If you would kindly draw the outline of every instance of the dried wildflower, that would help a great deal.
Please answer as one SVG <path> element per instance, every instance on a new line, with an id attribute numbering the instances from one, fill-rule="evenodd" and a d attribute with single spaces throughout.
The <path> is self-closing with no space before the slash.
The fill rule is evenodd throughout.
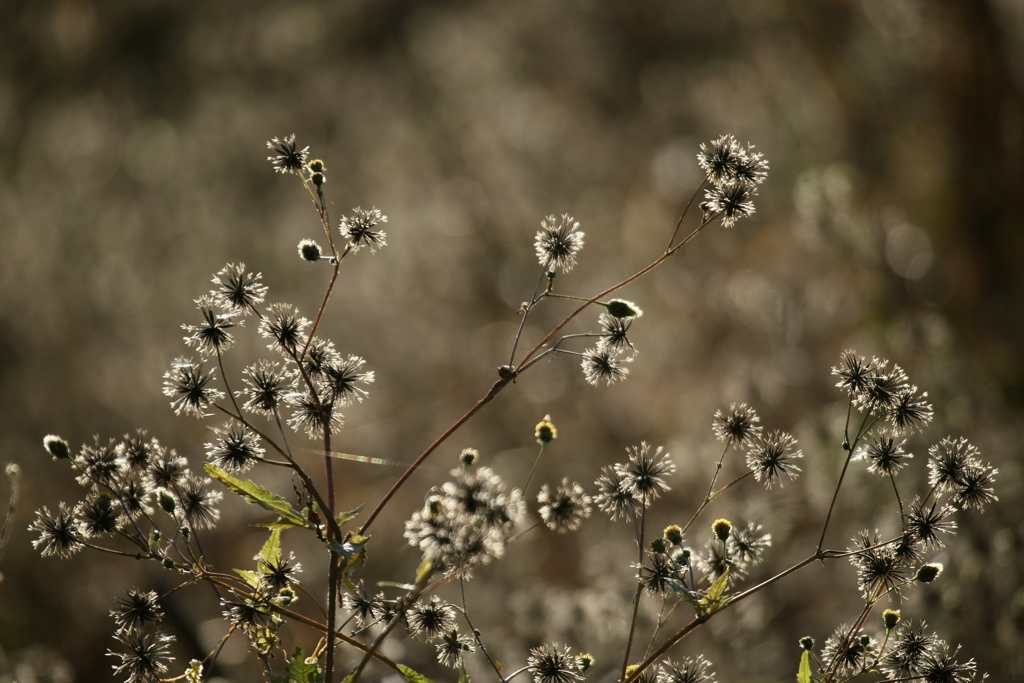
<path id="1" fill-rule="evenodd" d="M 929 484 L 939 493 L 955 493 L 963 484 L 969 465 L 977 461 L 978 450 L 964 438 L 955 439 L 951 437 L 947 437 L 929 449 L 928 467 L 929 471 Z"/>
<path id="2" fill-rule="evenodd" d="M 261 321 L 259 327 L 259 334 L 273 342 L 267 348 L 281 352 L 288 356 L 295 356 L 306 340 L 304 330 L 310 324 L 307 319 L 298 315 L 298 311 L 293 305 L 277 303 L 269 306 L 265 316 Z"/>
<path id="3" fill-rule="evenodd" d="M 597 347 L 615 353 L 622 351 L 628 347 L 633 353 L 637 352 L 627 335 L 633 322 L 633 318 L 625 318 L 615 317 L 603 311 L 599 317 L 599 323 L 602 329 Z"/>
<path id="4" fill-rule="evenodd" d="M 340 364 L 342 360 L 341 354 L 336 349 L 333 342 L 315 337 L 307 346 L 301 362 L 302 369 L 307 379 L 321 381 L 325 380 L 327 368 L 332 365 Z"/>
<path id="5" fill-rule="evenodd" d="M 864 456 L 869 462 L 868 471 L 886 476 L 893 476 L 901 469 L 906 466 L 913 455 L 904 451 L 905 440 L 897 440 L 893 433 L 886 431 L 874 436 L 871 443 L 866 448 Z"/>
<path id="6" fill-rule="evenodd" d="M 75 517 L 70 507 L 64 503 L 60 503 L 56 514 L 52 514 L 46 506 L 36 512 L 36 519 L 29 527 L 29 531 L 39 532 L 39 537 L 32 542 L 33 547 L 39 549 L 43 557 L 55 555 L 61 558 L 67 558 L 72 556 L 83 548 L 84 535 L 80 523 Z"/>
<path id="7" fill-rule="evenodd" d="M 911 539 L 921 541 L 931 547 L 943 547 L 944 545 L 939 535 L 945 533 L 954 533 L 956 529 L 956 522 L 950 519 L 955 510 L 952 506 L 941 504 L 934 500 L 928 505 L 916 498 L 910 505 L 904 523 L 904 531 L 909 534 Z"/>
<path id="8" fill-rule="evenodd" d="M 955 658 L 959 651 L 959 647 L 952 650 L 946 643 L 941 643 L 934 648 L 923 660 L 919 666 L 918 673 L 922 680 L 932 683 L 967 683 L 976 679 L 976 665 L 973 659 L 961 663 Z"/>
<path id="9" fill-rule="evenodd" d="M 561 648 L 557 643 L 549 643 L 540 647 L 531 649 L 527 662 L 527 666 L 533 678 L 534 683 L 570 683 L 583 680 L 577 660 L 568 647 Z"/>
<path id="10" fill-rule="evenodd" d="M 174 450 L 170 449 L 160 454 L 150 465 L 148 473 L 150 484 L 153 488 L 172 488 L 184 481 L 188 474 L 187 461 L 184 457 L 178 455 Z"/>
<path id="11" fill-rule="evenodd" d="M 652 596 L 662 596 L 673 590 L 677 582 L 676 575 L 676 566 L 668 556 L 662 553 L 649 553 L 650 566 L 640 565 L 638 580 L 640 587 Z"/>
<path id="12" fill-rule="evenodd" d="M 180 327 L 189 334 L 183 338 L 186 345 L 195 349 L 202 356 L 206 357 L 218 355 L 230 348 L 234 343 L 234 338 L 228 330 L 236 326 L 232 321 L 234 313 L 222 313 L 217 310 L 214 298 L 209 294 L 194 300 L 202 315 L 203 321 L 200 325 L 184 324 Z"/>
<path id="13" fill-rule="evenodd" d="M 388 624 L 396 618 L 404 621 L 405 613 L 403 608 L 404 604 L 403 600 L 398 598 L 394 599 L 388 599 L 382 591 L 373 597 L 371 604 L 371 613 L 375 621 L 380 624 Z"/>
<path id="14" fill-rule="evenodd" d="M 715 413 L 712 427 L 717 439 L 731 446 L 738 447 L 761 434 L 763 428 L 759 425 L 760 419 L 755 410 L 744 403 L 732 403 L 727 411 L 719 410 Z"/>
<path id="15" fill-rule="evenodd" d="M 131 473 L 120 482 L 117 489 L 117 493 L 123 512 L 131 519 L 136 519 L 142 516 L 148 516 L 152 511 L 149 502 L 153 489 L 140 473 Z"/>
<path id="16" fill-rule="evenodd" d="M 232 421 L 214 430 L 216 440 L 205 445 L 207 457 L 214 465 L 232 472 L 242 472 L 252 467 L 265 454 L 265 449 L 260 446 L 259 436 L 252 430 L 237 422 Z"/>
<path id="17" fill-rule="evenodd" d="M 928 396 L 927 392 L 918 393 L 917 386 L 911 385 L 898 393 L 891 406 L 887 411 L 887 417 L 894 427 L 903 431 L 914 431 L 922 428 L 930 423 L 933 418 L 933 409 L 931 404 L 926 400 Z"/>
<path id="18" fill-rule="evenodd" d="M 149 633 L 138 631 L 130 631 L 115 634 L 115 638 L 125 648 L 127 652 L 108 652 L 109 656 L 114 656 L 120 659 L 120 664 L 113 666 L 115 673 L 127 675 L 126 683 L 154 683 L 168 671 L 167 662 L 174 660 L 168 653 L 170 643 L 174 640 L 171 636 L 155 633 Z"/>
<path id="19" fill-rule="evenodd" d="M 615 465 L 615 470 L 622 478 L 623 486 L 638 500 L 646 506 L 658 497 L 661 492 L 671 489 L 663 478 L 674 473 L 676 466 L 669 458 L 669 453 L 662 453 L 663 447 L 658 446 L 652 456 L 649 444 L 643 442 L 638 446 L 627 447 L 628 463 Z"/>
<path id="20" fill-rule="evenodd" d="M 740 183 L 748 185 L 760 185 L 767 176 L 769 168 L 769 164 L 762 153 L 753 151 L 755 147 L 753 144 L 749 144 L 742 158 L 738 159 L 733 166 L 733 178 Z"/>
<path id="21" fill-rule="evenodd" d="M 619 353 L 610 348 L 600 346 L 596 348 L 586 350 L 582 355 L 582 364 L 585 380 L 596 387 L 603 378 L 608 386 L 617 381 L 625 379 L 629 371 L 625 364 L 631 362 L 633 358 L 622 358 Z"/>
<path id="22" fill-rule="evenodd" d="M 411 545 L 418 547 L 426 559 L 432 560 L 436 569 L 450 574 L 457 573 L 464 576 L 476 566 L 503 555 L 507 539 L 522 521 L 525 506 L 519 490 L 506 491 L 502 479 L 488 467 L 452 469 L 453 480 L 445 483 L 436 493 L 428 497 L 421 509 L 415 512 L 406 523 L 405 537 Z"/>
<path id="23" fill-rule="evenodd" d="M 268 587 L 278 591 L 291 587 L 299 583 L 298 574 L 302 572 L 301 563 L 295 561 L 295 554 L 290 552 L 287 558 L 280 556 L 269 559 L 260 554 L 255 555 L 253 559 L 257 561 L 257 569 L 261 575 L 262 581 Z"/>
<path id="24" fill-rule="evenodd" d="M 112 533 L 120 529 L 121 515 L 118 505 L 110 493 L 105 491 L 91 493 L 75 507 L 75 515 L 80 521 L 80 529 L 84 536 L 89 537 Z"/>
<path id="25" fill-rule="evenodd" d="M 886 365 L 887 361 L 874 358 L 869 362 L 865 357 L 857 355 L 854 350 L 846 350 L 841 355 L 841 362 L 839 366 L 833 366 L 831 370 L 832 374 L 839 376 L 841 380 L 835 385 L 843 390 L 852 398 L 866 391 L 871 377 L 875 375 L 878 368 Z"/>
<path id="26" fill-rule="evenodd" d="M 934 633 L 927 632 L 927 625 L 923 622 L 918 622 L 915 626 L 913 622 L 905 621 L 896 628 L 892 635 L 892 646 L 880 662 L 880 667 L 887 677 L 891 679 L 900 679 L 911 678 L 920 672 L 926 660 L 934 654 L 942 642 Z"/>
<path id="27" fill-rule="evenodd" d="M 747 155 L 734 136 L 726 134 L 708 144 L 702 143 L 697 157 L 699 166 L 705 173 L 709 182 L 716 186 L 723 183 L 736 180 L 736 173 L 741 163 L 745 161 Z"/>
<path id="28" fill-rule="evenodd" d="M 825 664 L 828 670 L 837 672 L 842 679 L 856 675 L 864 670 L 866 666 L 874 661 L 878 651 L 878 646 L 876 640 L 861 632 L 854 634 L 850 626 L 844 624 L 835 630 L 827 640 L 822 650 L 821 659 Z"/>
<path id="29" fill-rule="evenodd" d="M 190 475 L 184 478 L 175 488 L 178 503 L 188 523 L 195 529 L 212 528 L 219 518 L 219 512 L 214 506 L 223 497 L 220 491 L 207 489 L 208 479 Z"/>
<path id="30" fill-rule="evenodd" d="M 752 438 L 747 448 L 746 462 L 758 481 L 763 481 L 767 489 L 771 488 L 773 484 L 777 483 L 781 486 L 781 476 L 785 474 L 794 479 L 801 470 L 791 461 L 803 457 L 802 451 L 793 449 L 797 442 L 790 434 L 780 431 L 775 431 L 769 434 L 759 435 Z"/>
<path id="31" fill-rule="evenodd" d="M 158 597 L 155 591 L 145 592 L 134 588 L 128 590 L 124 597 L 117 598 L 117 607 L 109 613 L 114 618 L 117 625 L 118 632 L 124 633 L 142 630 L 149 625 L 161 621 L 163 614 L 158 603 Z"/>
<path id="32" fill-rule="evenodd" d="M 420 600 L 408 611 L 407 618 L 409 629 L 413 635 L 429 642 L 435 640 L 455 628 L 455 609 L 450 605 L 437 596 L 431 596 L 429 601 Z"/>
<path id="33" fill-rule="evenodd" d="M 705 190 L 705 201 L 702 205 L 706 212 L 714 215 L 721 216 L 723 228 L 732 228 L 739 219 L 746 217 L 755 213 L 753 198 L 756 192 L 753 186 L 737 182 L 720 185 Z"/>
<path id="34" fill-rule="evenodd" d="M 598 508 L 609 515 L 612 522 L 621 518 L 629 520 L 634 518 L 640 507 L 640 501 L 636 499 L 630 489 L 625 485 L 624 476 L 618 472 L 617 467 L 602 467 L 601 474 L 595 482 L 599 492 L 593 499 Z"/>
<path id="35" fill-rule="evenodd" d="M 383 215 L 381 211 L 374 207 L 370 210 L 364 210 L 358 208 L 352 209 L 352 215 L 343 217 L 340 222 L 340 232 L 348 241 L 353 250 L 357 250 L 365 246 L 369 248 L 372 254 L 379 247 L 386 246 L 386 233 L 381 230 L 374 230 L 375 226 L 388 222 L 387 216 Z"/>
<path id="36" fill-rule="evenodd" d="M 873 596 L 882 591 L 898 591 L 906 578 L 906 566 L 897 554 L 895 546 L 891 543 L 880 545 L 878 533 L 872 534 L 862 530 L 854 540 L 854 547 L 850 560 L 857 571 L 859 585 L 866 596 Z"/>
<path id="37" fill-rule="evenodd" d="M 295 133 L 280 139 L 276 137 L 267 142 L 267 146 L 274 154 L 266 158 L 272 162 L 275 171 L 283 173 L 292 173 L 301 175 L 309 155 L 308 146 L 298 151 L 295 141 Z"/>
<path id="38" fill-rule="evenodd" d="M 299 242 L 297 249 L 299 256 L 303 259 L 310 262 L 316 262 L 322 258 L 322 250 L 319 244 L 315 241 L 311 239 L 304 239 Z"/>
<path id="39" fill-rule="evenodd" d="M 357 590 L 345 593 L 342 597 L 342 607 L 351 613 L 360 627 L 364 626 L 370 620 L 371 616 L 372 601 L 365 589 L 361 581 Z"/>
<path id="40" fill-rule="evenodd" d="M 321 380 L 322 386 L 326 389 L 327 399 L 329 403 L 340 406 L 346 406 L 354 402 L 361 402 L 369 393 L 359 385 L 371 384 L 375 378 L 374 371 L 361 371 L 365 361 L 360 356 L 350 355 L 346 359 L 335 362 L 329 362 L 324 365 Z"/>
<path id="41" fill-rule="evenodd" d="M 994 492 L 993 482 L 998 470 L 990 465 L 975 461 L 968 463 L 961 482 L 954 495 L 954 503 L 962 509 L 974 508 L 982 510 L 984 506 L 998 499 Z"/>
<path id="42" fill-rule="evenodd" d="M 700 655 L 695 658 L 686 657 L 677 664 L 670 659 L 663 662 L 658 666 L 657 683 L 715 683 L 715 674 L 710 669 L 711 663 Z"/>
<path id="43" fill-rule="evenodd" d="M 730 585 L 743 576 L 745 570 L 743 566 L 734 561 L 727 546 L 717 542 L 709 542 L 702 553 L 694 557 L 694 561 L 700 572 L 706 576 L 710 582 L 714 582 L 728 572 Z"/>
<path id="44" fill-rule="evenodd" d="M 278 363 L 262 359 L 256 363 L 247 367 L 243 372 L 245 385 L 244 394 L 247 398 L 242 407 L 251 412 L 267 416 L 275 415 L 287 396 L 293 391 L 293 385 L 291 379 L 281 371 Z"/>
<path id="45" fill-rule="evenodd" d="M 748 522 L 747 527 L 733 529 L 728 541 L 729 554 L 739 563 L 749 566 L 758 564 L 762 559 L 764 551 L 771 547 L 772 537 L 770 533 L 764 533 L 761 525 L 754 522 Z"/>
<path id="46" fill-rule="evenodd" d="M 47 435 L 43 441 L 44 447 L 47 451 L 55 460 L 66 459 L 71 459 L 70 452 L 70 448 L 68 442 L 60 437 L 55 435 Z"/>
<path id="47" fill-rule="evenodd" d="M 93 445 L 84 445 L 74 460 L 76 468 L 81 474 L 75 479 L 83 486 L 88 486 L 92 484 L 107 486 L 113 485 L 115 480 L 123 473 L 125 465 L 124 461 L 115 442 L 111 439 L 106 443 L 101 443 L 99 437 L 95 437 Z"/>
<path id="48" fill-rule="evenodd" d="M 580 224 L 570 216 L 564 213 L 556 223 L 555 215 L 548 216 L 541 221 L 541 230 L 537 232 L 535 239 L 535 249 L 540 264 L 547 270 L 553 272 L 560 271 L 567 274 L 573 268 L 576 262 L 576 254 L 582 249 L 584 242 L 584 233 L 577 230 Z"/>
<path id="49" fill-rule="evenodd" d="M 264 301 L 268 288 L 262 284 L 262 274 L 247 272 L 244 262 L 237 264 L 228 264 L 213 277 L 212 282 L 219 286 L 210 292 L 219 305 L 231 312 L 248 315 L 256 311 L 256 306 Z"/>
<path id="50" fill-rule="evenodd" d="M 131 470 L 146 470 L 153 459 L 163 452 L 157 438 L 149 438 L 145 430 L 139 429 L 133 435 L 125 434 L 119 448 L 127 468 Z"/>
<path id="51" fill-rule="evenodd" d="M 440 664 L 452 668 L 460 668 L 463 661 L 464 653 L 472 653 L 475 649 L 474 642 L 472 638 L 460 635 L 456 628 L 454 628 L 444 634 L 441 640 L 437 645 L 437 657 Z"/>
<path id="52" fill-rule="evenodd" d="M 538 495 L 539 513 L 545 525 L 549 528 L 560 533 L 564 533 L 577 530 L 584 520 L 591 515 L 591 499 L 577 482 L 570 482 L 568 478 L 563 478 L 560 486 L 553 490 L 546 483 L 541 489 Z"/>
<path id="53" fill-rule="evenodd" d="M 332 435 L 338 433 L 344 424 L 343 414 L 335 408 L 326 395 L 321 395 L 318 401 L 308 394 L 302 393 L 293 393 L 288 396 L 288 404 L 293 410 L 292 414 L 287 423 L 297 431 L 303 431 L 312 439 L 322 438 L 326 426 Z"/>
<path id="54" fill-rule="evenodd" d="M 190 358 L 178 358 L 173 361 L 170 370 L 164 373 L 163 394 L 172 398 L 171 405 L 176 415 L 186 414 L 196 417 L 206 417 L 205 410 L 225 395 L 222 391 L 209 386 L 214 377 L 215 369 L 206 370 Z"/>
<path id="55" fill-rule="evenodd" d="M 868 378 L 867 387 L 862 393 L 855 395 L 854 404 L 862 411 L 866 411 L 872 414 L 892 415 L 901 397 L 911 389 L 906 373 L 899 365 L 894 365 L 891 369 L 886 370 L 882 361 L 874 374 Z"/>

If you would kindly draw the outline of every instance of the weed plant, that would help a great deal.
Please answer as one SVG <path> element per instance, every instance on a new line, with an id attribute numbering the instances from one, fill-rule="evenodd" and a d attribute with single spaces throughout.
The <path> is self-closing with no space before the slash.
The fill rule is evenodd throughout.
<path id="1" fill-rule="evenodd" d="M 828 508 L 821 509 L 816 547 L 788 549 L 804 558 L 756 582 L 748 580 L 751 568 L 774 558 L 772 537 L 761 524 L 710 516 L 710 506 L 742 486 L 766 494 L 827 461 L 821 454 L 806 459 L 791 433 L 763 427 L 754 407 L 739 401 L 708 418 L 720 446 L 704 495 L 674 525 L 653 530 L 649 512 L 669 486 L 677 466 L 665 448 L 642 441 L 627 447 L 622 461 L 594 472 L 594 481 L 539 480 L 540 463 L 559 431 L 548 415 L 536 425 L 537 458 L 526 481 L 515 487 L 484 453 L 454 445 L 453 435 L 501 392 L 527 381 L 540 362 L 578 362 L 586 384 L 624 382 L 637 355 L 630 333 L 643 322 L 641 306 L 614 295 L 668 261 L 715 223 L 727 229 L 755 212 L 753 201 L 769 169 L 763 154 L 727 135 L 701 145 L 696 158 L 705 175 L 648 266 L 592 295 L 563 291 L 584 245 L 584 232 L 570 215 L 544 217 L 534 240 L 538 269 L 535 288 L 518 312 L 518 331 L 482 397 L 422 451 L 386 491 L 364 491 L 366 500 L 336 500 L 335 467 L 350 456 L 336 451 L 344 410 L 366 398 L 375 376 L 368 363 L 320 333 L 345 260 L 384 249 L 386 217 L 380 210 L 356 208 L 334 223 L 324 193 L 327 166 L 290 137 L 268 141 L 272 169 L 298 181 L 322 227 L 325 246 L 310 238 L 298 242 L 299 257 L 329 270 L 329 281 L 311 321 L 290 303 L 270 303 L 262 275 L 241 264 L 228 264 L 213 277 L 214 289 L 196 299 L 196 320 L 182 326 L 189 352 L 171 361 L 162 385 L 176 415 L 215 422 L 203 463 L 191 462 L 143 430 L 73 448 L 60 436 L 45 436 L 45 451 L 72 471 L 84 493 L 80 501 L 39 509 L 31 526 L 41 555 L 67 558 L 85 549 L 159 564 L 177 583 L 171 592 L 204 587 L 224 615 L 222 638 L 204 657 L 174 665 L 173 635 L 162 629 L 166 593 L 131 587 L 115 600 L 114 671 L 130 683 L 161 680 L 207 681 L 227 640 L 243 639 L 264 681 L 446 680 L 469 681 L 468 660 L 478 658 L 475 678 L 542 683 L 585 681 L 696 683 L 715 680 L 714 665 L 686 639 L 710 620 L 729 619 L 733 607 L 813 566 L 841 561 L 854 565 L 862 604 L 819 643 L 810 635 L 793 644 L 792 669 L 775 673 L 780 680 L 796 674 L 799 682 L 890 681 L 961 683 L 979 678 L 975 663 L 930 630 L 920 614 L 904 617 L 912 590 L 939 579 L 943 566 L 928 559 L 956 530 L 955 516 L 980 511 L 993 500 L 995 471 L 962 436 L 942 437 L 915 461 L 909 445 L 932 422 L 933 406 L 897 363 L 844 350 L 831 374 L 849 402 L 844 432 L 833 437 L 844 459 Z M 621 627 L 618 650 L 587 654 L 587 643 L 548 642 L 527 651 L 505 651 L 476 620 L 480 608 L 466 598 L 466 581 L 488 582 L 489 565 L 511 552 L 528 551 L 529 535 L 574 533 L 585 523 L 625 524 L 634 542 L 616 557 L 632 563 L 634 582 L 620 587 L 627 609 L 612 627 Z M 894 535 L 865 529 L 845 548 L 834 547 L 830 527 L 851 468 L 867 468 L 891 494 Z M 212 560 L 206 534 L 219 523 L 224 493 L 254 506 L 253 519 L 267 531 L 250 565 L 223 572 Z M 403 537 L 417 550 L 417 562 L 383 569 L 391 579 L 368 586 L 363 575 L 372 556 L 375 525 L 388 505 L 408 511 Z M 563 318 L 537 341 L 527 341 L 526 321 L 538 306 L 566 306 Z M 268 356 L 229 364 L 236 335 L 253 328 L 267 343 Z M 425 493 L 404 486 L 426 460 L 449 460 L 450 473 Z M 255 468 L 285 472 L 291 484 L 272 491 L 248 477 Z M 422 663 L 424 649 L 440 664 L 426 675 L 384 654 L 399 651 Z M 324 469 L 310 472 L 295 455 L 315 441 Z M 326 585 L 302 585 L 302 565 L 325 566 Z M 301 533 L 314 537 L 318 552 L 297 558 L 292 539 Z M 725 481 L 729 457 L 745 462 L 741 474 Z M 644 602 L 658 614 L 652 625 L 640 617 Z M 402 649 L 386 647 L 398 638 L 407 641 Z"/>

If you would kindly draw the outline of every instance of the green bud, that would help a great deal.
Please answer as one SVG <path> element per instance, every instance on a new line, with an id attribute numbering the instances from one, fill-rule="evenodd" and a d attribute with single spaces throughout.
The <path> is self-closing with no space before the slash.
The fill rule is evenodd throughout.
<path id="1" fill-rule="evenodd" d="M 729 538 L 731 531 L 732 525 L 730 521 L 725 519 L 716 519 L 712 526 L 714 532 L 718 539 L 724 542 Z"/>
<path id="2" fill-rule="evenodd" d="M 633 303 L 625 300 L 618 299 L 614 299 L 606 303 L 602 304 L 606 309 L 610 315 L 616 318 L 636 318 L 642 316 L 642 310 Z"/>
<path id="3" fill-rule="evenodd" d="M 68 442 L 64 440 L 60 437 L 55 435 L 47 435 L 43 441 L 45 448 L 54 459 L 71 459 L 69 446 Z"/>
<path id="4" fill-rule="evenodd" d="M 301 258 L 312 263 L 318 260 L 322 257 L 322 251 L 320 246 L 312 239 L 302 239 L 298 245 L 298 252 Z"/>
<path id="5" fill-rule="evenodd" d="M 929 563 L 931 564 L 926 564 L 919 568 L 913 580 L 923 583 L 929 583 L 935 580 L 941 573 L 943 569 L 943 565 L 940 563 Z"/>
<path id="6" fill-rule="evenodd" d="M 800 638 L 799 642 L 801 649 L 805 651 L 812 651 L 815 643 L 814 639 L 808 636 Z"/>
<path id="7" fill-rule="evenodd" d="M 479 460 L 479 453 L 476 449 L 470 448 L 465 448 L 460 455 L 460 461 L 464 467 L 469 467 L 474 465 Z"/>
<path id="8" fill-rule="evenodd" d="M 901 610 L 885 609 L 882 616 L 886 631 L 891 631 L 899 623 L 901 616 Z"/>

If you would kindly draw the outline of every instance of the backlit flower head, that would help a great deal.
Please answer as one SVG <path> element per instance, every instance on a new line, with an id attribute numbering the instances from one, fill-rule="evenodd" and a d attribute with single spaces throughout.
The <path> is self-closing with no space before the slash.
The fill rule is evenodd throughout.
<path id="1" fill-rule="evenodd" d="M 584 520 L 591 515 L 591 500 L 578 483 L 572 482 L 567 478 L 563 478 L 561 484 L 555 488 L 545 483 L 538 494 L 539 512 L 542 520 L 547 527 L 560 533 L 564 533 L 577 530 Z"/>
<path id="2" fill-rule="evenodd" d="M 309 155 L 308 146 L 298 150 L 295 141 L 295 133 L 280 139 L 276 137 L 267 142 L 267 147 L 274 153 L 266 158 L 272 162 L 275 171 L 283 173 L 300 173 L 304 168 Z"/>
<path id="3" fill-rule="evenodd" d="M 564 273 L 570 272 L 576 262 L 576 254 L 582 249 L 584 242 L 584 233 L 578 230 L 579 224 L 569 215 L 563 214 L 560 220 L 551 215 L 541 221 L 541 229 L 535 236 L 535 250 L 541 266 L 552 272 L 560 271 Z"/>
<path id="4" fill-rule="evenodd" d="M 351 216 L 343 217 L 340 222 L 340 232 L 346 239 L 353 250 L 357 250 L 363 247 L 369 248 L 372 254 L 379 247 L 386 246 L 386 233 L 381 230 L 375 229 L 377 225 L 385 223 L 389 220 L 380 210 L 375 207 L 369 210 L 358 208 L 353 209 Z"/>
<path id="5" fill-rule="evenodd" d="M 204 357 L 215 356 L 230 348 L 235 342 L 233 335 L 228 331 L 236 325 L 232 320 L 235 314 L 220 312 L 217 308 L 215 298 L 211 295 L 205 295 L 194 301 L 202 316 L 202 322 L 198 324 L 182 324 L 182 329 L 189 333 L 184 338 L 185 345 L 193 348 Z"/>
<path id="6" fill-rule="evenodd" d="M 632 357 L 622 357 L 620 353 L 609 346 L 600 346 L 583 351 L 581 364 L 585 379 L 589 384 L 597 386 L 602 379 L 609 385 L 626 378 L 629 372 L 627 365 L 632 361 Z"/>
<path id="7" fill-rule="evenodd" d="M 184 414 L 196 417 L 204 417 L 208 408 L 215 402 L 223 398 L 225 393 L 209 385 L 214 379 L 215 369 L 207 370 L 190 358 L 178 358 L 173 361 L 170 369 L 164 373 L 163 393 L 172 399 L 171 405 L 177 415 Z"/>
<path id="8" fill-rule="evenodd" d="M 732 403 L 727 410 L 717 410 L 714 416 L 713 429 L 717 439 L 735 447 L 739 447 L 755 437 L 761 434 L 763 428 L 759 425 L 760 419 L 755 410 L 744 403 Z"/>
<path id="9" fill-rule="evenodd" d="M 219 286 L 210 292 L 219 305 L 230 312 L 248 315 L 254 312 L 256 306 L 264 301 L 268 288 L 262 284 L 262 273 L 247 272 L 244 262 L 237 264 L 228 264 L 213 277 L 212 282 Z"/>
<path id="10" fill-rule="evenodd" d="M 801 470 L 793 461 L 803 457 L 802 452 L 794 447 L 797 443 L 796 439 L 786 432 L 774 431 L 768 434 L 760 434 L 751 439 L 747 447 L 746 462 L 757 480 L 764 483 L 766 488 L 770 488 L 776 483 L 782 484 L 781 480 L 782 474 L 794 479 Z"/>

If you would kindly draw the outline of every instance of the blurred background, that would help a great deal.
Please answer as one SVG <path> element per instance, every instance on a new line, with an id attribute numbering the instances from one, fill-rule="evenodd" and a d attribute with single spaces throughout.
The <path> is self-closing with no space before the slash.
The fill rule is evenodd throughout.
<path id="1" fill-rule="evenodd" d="M 174 578 L 138 563 L 85 553 L 65 561 L 37 556 L 27 529 L 36 508 L 80 499 L 72 474 L 42 452 L 43 435 L 59 433 L 73 446 L 143 428 L 199 465 L 211 423 L 174 417 L 161 393 L 161 374 L 185 350 L 180 323 L 197 321 L 192 299 L 208 291 L 212 274 L 231 261 L 263 273 L 273 301 L 289 301 L 313 317 L 329 274 L 295 255 L 298 240 L 323 234 L 297 179 L 272 173 L 265 141 L 292 133 L 325 163 L 332 217 L 375 205 L 389 217 L 387 248 L 346 260 L 323 329 L 343 352 L 362 355 L 378 376 L 368 401 L 349 410 L 338 449 L 408 462 L 489 389 L 510 350 L 521 304 L 539 276 L 532 240 L 544 215 L 569 213 L 587 234 L 577 269 L 557 282 L 562 292 L 591 296 L 657 257 L 699 179 L 697 145 L 727 132 L 756 145 L 772 164 L 753 216 L 727 231 L 716 226 L 654 273 L 619 293 L 646 311 L 632 328 L 639 353 L 624 384 L 594 389 L 569 357 L 538 365 L 453 437 L 411 481 L 375 527 L 366 579 L 411 580 L 418 558 L 401 537 L 402 524 L 468 445 L 520 487 L 534 458 L 533 426 L 548 413 L 560 430 L 540 473 L 545 482 L 571 476 L 591 488 L 600 466 L 625 458 L 624 447 L 644 440 L 669 449 L 680 467 L 649 528 L 687 520 L 704 493 L 720 450 L 709 428 L 714 410 L 742 400 L 758 408 L 766 428 L 791 430 L 805 453 L 801 480 L 767 492 L 750 481 L 712 505 L 708 516 L 760 521 L 775 543 L 756 581 L 811 553 L 841 464 L 845 403 L 828 371 L 845 348 L 894 359 L 934 401 L 936 422 L 910 444 L 917 457 L 903 477 L 904 493 L 925 492 L 925 450 L 946 435 L 967 436 L 999 470 L 997 505 L 959 518 L 960 532 L 936 558 L 947 566 L 938 586 L 909 593 L 903 617 L 921 618 L 999 681 L 1024 678 L 1024 509 L 1021 497 L 1024 307 L 1024 234 L 1015 198 L 1024 186 L 1024 5 L 1015 0 L 793 0 L 658 2 L 216 2 L 54 0 L 0 5 L 0 457 L 21 467 L 21 495 L 0 569 L 0 681 L 109 681 L 113 599 L 129 585 L 168 591 Z M 628 529 L 596 514 L 577 536 L 534 533 L 467 585 L 475 620 L 510 671 L 524 664 L 527 649 L 550 639 L 597 654 L 599 681 L 617 665 L 632 593 Z M 792 681 L 801 635 L 823 642 L 837 624 L 855 619 L 859 601 L 852 567 L 838 562 L 809 568 L 713 621 L 675 653 L 710 657 L 721 681 Z M 842 548 L 860 528 L 886 529 L 896 512 L 890 488 L 860 467 L 848 478 L 828 545 Z M 176 668 L 203 654 L 225 631 L 213 595 L 193 587 L 167 600 L 179 640 Z M 219 569 L 248 565 L 264 539 L 256 510 L 226 499 L 218 537 L 205 545 Z M 340 462 L 340 507 L 374 506 L 400 469 Z M 231 375 L 266 352 L 251 323 L 226 361 Z M 226 650 L 216 675 L 240 681 L 259 675 L 240 647 Z M 444 681 L 430 648 L 396 643 L 391 654 Z M 304 588 L 322 594 L 324 579 L 315 549 L 284 536 L 304 560 Z M 546 305 L 530 318 L 524 341 L 532 346 L 568 309 Z M 314 647 L 312 633 L 296 629 L 288 646 Z M 288 495 L 292 484 L 266 472 L 260 480 Z M 741 457 L 731 457 L 725 475 L 742 473 Z M 586 331 L 596 312 L 569 331 Z"/>

